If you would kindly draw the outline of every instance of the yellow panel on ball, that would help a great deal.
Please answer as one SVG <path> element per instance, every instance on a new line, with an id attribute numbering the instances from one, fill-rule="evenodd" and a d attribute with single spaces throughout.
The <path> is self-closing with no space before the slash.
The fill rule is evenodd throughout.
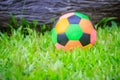
<path id="1" fill-rule="evenodd" d="M 75 40 L 76 41 L 71 40 L 69 41 L 68 42 L 65 46 L 65 50 L 68 50 L 73 49 L 77 47 L 82 47 L 81 43 L 79 41 Z"/>
<path id="2" fill-rule="evenodd" d="M 68 13 L 60 17 L 60 19 L 67 18 L 74 15 L 74 13 L 72 12 L 70 13 Z"/>
<path id="3" fill-rule="evenodd" d="M 87 45 L 81 48 L 85 49 L 90 48 L 94 45 L 91 44 L 89 44 Z"/>
<path id="4" fill-rule="evenodd" d="M 69 25 L 69 23 L 67 19 L 68 18 L 64 18 L 64 19 L 59 20 L 55 27 L 57 35 L 58 34 L 64 33 Z"/>
<path id="5" fill-rule="evenodd" d="M 82 29 L 84 33 L 91 34 L 94 28 L 93 27 L 92 22 L 91 24 L 90 20 L 85 19 L 81 19 L 79 24 Z"/>

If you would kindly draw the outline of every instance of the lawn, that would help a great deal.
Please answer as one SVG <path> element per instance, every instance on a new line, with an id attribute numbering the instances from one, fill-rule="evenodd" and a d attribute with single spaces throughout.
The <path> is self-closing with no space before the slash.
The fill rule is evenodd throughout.
<path id="1" fill-rule="evenodd" d="M 34 30 L 28 28 L 27 31 L 28 29 L 29 34 L 25 35 L 22 33 L 21 28 L 20 28 L 16 30 L 13 29 L 10 37 L 5 33 L 0 33 L 0 80 L 90 80 L 120 80 L 120 27 L 107 27 L 105 28 L 98 28 L 97 33 L 97 40 L 94 46 L 89 49 L 83 49 L 77 48 L 72 51 L 66 51 L 66 52 L 62 50 L 58 51 L 54 46 L 51 40 L 51 32 L 47 30 L 44 34 L 44 35 Z"/>

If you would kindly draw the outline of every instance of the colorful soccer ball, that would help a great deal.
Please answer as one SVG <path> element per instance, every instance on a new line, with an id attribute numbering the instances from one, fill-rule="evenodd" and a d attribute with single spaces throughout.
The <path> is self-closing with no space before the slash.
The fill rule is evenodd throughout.
<path id="1" fill-rule="evenodd" d="M 55 45 L 57 49 L 61 49 L 61 48 L 65 50 L 69 50 L 77 47 L 85 48 L 93 46 L 96 40 L 96 31 L 93 26 L 89 18 L 84 14 L 77 12 L 70 12 L 72 13 L 68 13 L 60 17 L 57 22 L 54 23 L 52 31 L 52 40 Z"/>

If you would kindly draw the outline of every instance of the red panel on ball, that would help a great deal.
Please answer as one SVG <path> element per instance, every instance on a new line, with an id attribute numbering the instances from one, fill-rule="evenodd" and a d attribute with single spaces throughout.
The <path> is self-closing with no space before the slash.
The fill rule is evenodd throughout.
<path id="1" fill-rule="evenodd" d="M 91 44 L 94 44 L 96 40 L 96 30 L 93 30 L 90 36 L 90 40 Z"/>
<path id="2" fill-rule="evenodd" d="M 63 49 L 65 49 L 65 47 L 58 43 L 56 43 L 55 46 L 58 50 Z"/>
<path id="3" fill-rule="evenodd" d="M 74 12 L 70 12 L 72 13 L 68 13 L 60 17 L 60 19 L 67 18 L 74 15 Z"/>

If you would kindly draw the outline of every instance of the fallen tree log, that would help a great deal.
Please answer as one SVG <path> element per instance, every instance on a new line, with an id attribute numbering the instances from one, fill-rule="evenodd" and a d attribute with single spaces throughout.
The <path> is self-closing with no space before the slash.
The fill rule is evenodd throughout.
<path id="1" fill-rule="evenodd" d="M 10 14 L 12 14 L 16 17 L 15 18 L 19 20 L 19 19 L 24 18 L 29 21 L 36 20 L 40 23 L 38 24 L 48 24 L 53 22 L 53 19 L 55 19 L 62 15 L 63 14 L 68 12 L 77 11 L 84 13 L 90 16 L 92 20 L 94 23 L 99 21 L 100 20 L 105 17 L 117 17 L 120 21 L 120 0 L 91 0 L 93 1 L 87 0 L 1 0 L 0 3 L 0 25 L 1 27 L 5 27 L 7 26 L 9 21 L 10 21 Z"/>

